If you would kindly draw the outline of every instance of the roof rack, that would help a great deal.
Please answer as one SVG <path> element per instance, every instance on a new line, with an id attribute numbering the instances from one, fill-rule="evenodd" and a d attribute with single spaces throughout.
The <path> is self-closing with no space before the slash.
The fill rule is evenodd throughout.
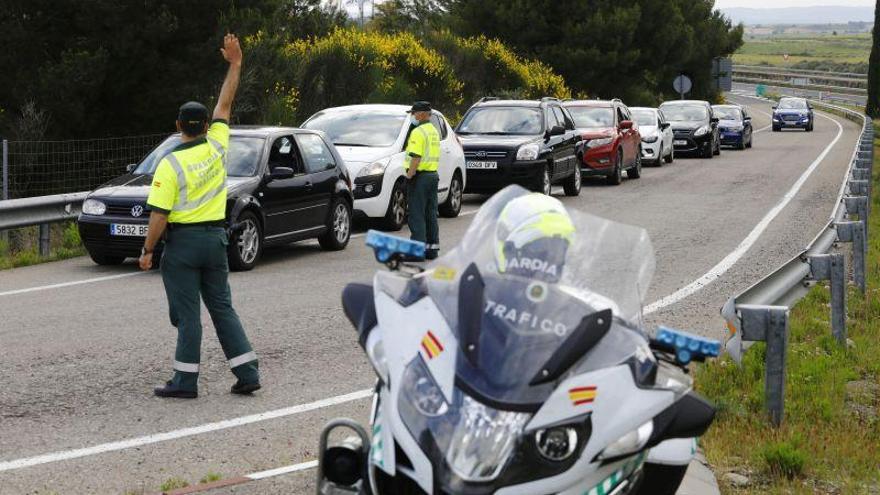
<path id="1" fill-rule="evenodd" d="M 559 98 L 546 96 L 540 99 L 541 102 L 552 101 L 560 101 Z"/>
<path id="2" fill-rule="evenodd" d="M 622 100 L 619 98 L 614 98 L 610 101 L 619 103 L 623 104 Z"/>
<path id="3" fill-rule="evenodd" d="M 496 101 L 500 99 L 499 97 L 491 96 L 485 96 L 481 98 L 475 103 L 480 103 L 488 101 Z"/>

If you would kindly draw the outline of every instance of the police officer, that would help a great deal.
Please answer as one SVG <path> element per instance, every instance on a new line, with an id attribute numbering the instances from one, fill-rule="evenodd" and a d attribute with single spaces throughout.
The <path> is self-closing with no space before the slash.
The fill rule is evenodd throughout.
<path id="1" fill-rule="evenodd" d="M 232 103 L 239 84 L 242 60 L 242 54 L 238 39 L 233 34 L 226 34 L 221 52 L 229 67 L 209 127 L 207 107 L 197 102 L 189 102 L 180 107 L 177 123 L 182 143 L 162 159 L 156 170 L 147 203 L 152 208 L 148 233 L 140 259 L 140 269 L 149 270 L 152 266 L 152 254 L 167 227 L 168 232 L 161 264 L 162 276 L 168 301 L 171 322 L 178 330 L 173 379 L 155 390 L 155 395 L 162 397 L 196 398 L 202 328 L 200 314 L 200 295 L 208 310 L 230 367 L 237 380 L 230 391 L 236 394 L 250 394 L 260 388 L 257 358 L 232 305 L 228 277 L 227 249 L 228 239 L 224 224 L 227 193 L 225 168 L 230 138 L 229 121 Z"/>
<path id="2" fill-rule="evenodd" d="M 407 158 L 405 164 L 408 181 L 408 201 L 409 209 L 408 222 L 412 239 L 426 243 L 426 259 L 436 259 L 439 251 L 438 198 L 439 177 L 437 173 L 441 149 L 439 131 L 430 121 L 432 113 L 430 103 L 422 100 L 414 103 L 410 111 L 412 125 L 406 147 Z"/>

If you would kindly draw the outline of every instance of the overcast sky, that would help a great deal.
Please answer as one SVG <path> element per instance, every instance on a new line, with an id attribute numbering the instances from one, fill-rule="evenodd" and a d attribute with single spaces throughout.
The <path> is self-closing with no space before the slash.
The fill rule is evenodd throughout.
<path id="1" fill-rule="evenodd" d="M 819 5 L 823 6 L 830 5 L 834 6 L 838 5 L 843 6 L 872 6 L 876 5 L 875 0 L 774 0 L 770 1 L 766 0 L 716 0 L 716 8 L 740 7 L 763 8 L 767 8 L 771 7 L 776 8 L 791 7 L 814 6 Z"/>

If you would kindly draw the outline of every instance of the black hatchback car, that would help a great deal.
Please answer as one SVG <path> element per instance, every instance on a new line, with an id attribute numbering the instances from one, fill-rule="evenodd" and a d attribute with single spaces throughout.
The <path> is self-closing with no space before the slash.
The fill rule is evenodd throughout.
<path id="1" fill-rule="evenodd" d="M 663 103 L 660 108 L 670 123 L 674 134 L 673 142 L 675 154 L 695 154 L 703 158 L 710 158 L 721 153 L 721 142 L 718 124 L 719 120 L 715 115 L 710 103 L 702 100 L 676 100 Z"/>
<path id="2" fill-rule="evenodd" d="M 550 195 L 553 183 L 563 183 L 566 195 L 579 195 L 581 187 L 581 171 L 576 155 L 576 148 L 581 139 L 575 128 L 573 119 L 557 98 L 544 98 L 540 100 L 502 100 L 487 97 L 480 100 L 467 111 L 456 130 L 464 150 L 467 172 L 466 192 L 489 193 L 499 190 L 510 184 L 519 184 L 532 190 Z"/>
<path id="3" fill-rule="evenodd" d="M 277 127 L 232 127 L 227 167 L 227 222 L 230 238 L 228 256 L 232 270 L 248 270 L 254 267 L 261 256 L 264 246 L 317 238 L 323 248 L 329 250 L 345 249 L 350 237 L 353 199 L 350 179 L 342 160 L 333 146 L 317 131 Z M 78 225 L 82 241 L 94 262 L 104 265 L 120 264 L 128 257 L 138 257 L 147 232 L 150 209 L 146 203 L 153 173 L 163 157 L 180 144 L 180 134 L 169 137 L 154 149 L 138 164 L 129 166 L 129 172 L 101 186 L 91 193 L 84 202 Z"/>

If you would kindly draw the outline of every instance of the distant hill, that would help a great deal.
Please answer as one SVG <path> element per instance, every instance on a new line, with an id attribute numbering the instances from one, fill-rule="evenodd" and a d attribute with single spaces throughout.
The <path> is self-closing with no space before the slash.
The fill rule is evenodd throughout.
<path id="1" fill-rule="evenodd" d="M 747 25 L 762 24 L 766 25 L 789 24 L 842 24 L 850 22 L 874 22 L 874 7 L 813 6 L 811 7 L 772 8 L 744 8 L 740 7 L 719 9 L 736 23 L 742 22 Z"/>

